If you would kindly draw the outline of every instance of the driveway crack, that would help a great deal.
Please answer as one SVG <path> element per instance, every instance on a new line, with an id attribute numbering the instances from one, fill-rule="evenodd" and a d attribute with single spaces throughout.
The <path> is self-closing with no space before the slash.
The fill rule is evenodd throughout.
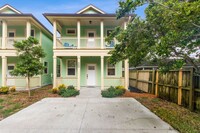
<path id="1" fill-rule="evenodd" d="M 81 132 L 83 121 L 85 117 L 86 111 L 88 105 L 89 99 L 87 99 L 86 107 L 85 108 L 83 116 L 81 120 L 81 124 L 79 129 L 79 133 Z"/>

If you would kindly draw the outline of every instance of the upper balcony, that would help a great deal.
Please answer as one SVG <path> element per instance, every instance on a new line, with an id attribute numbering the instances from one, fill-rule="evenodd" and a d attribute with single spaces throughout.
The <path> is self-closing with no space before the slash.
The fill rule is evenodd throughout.
<path id="1" fill-rule="evenodd" d="M 87 50 L 94 49 L 112 49 L 118 43 L 116 39 L 114 39 L 109 43 L 105 41 L 105 38 L 109 36 L 112 31 L 118 26 L 125 27 L 128 19 L 124 19 L 116 20 L 116 16 L 108 17 L 98 17 L 100 18 L 92 17 L 76 17 L 76 14 L 75 16 L 69 17 L 69 18 L 65 16 L 63 17 L 55 18 L 49 18 L 50 22 L 52 21 L 53 26 L 54 44 L 54 49 L 64 50 L 65 49 L 72 49 L 70 50 L 79 49 L 89 49 Z"/>
<path id="2" fill-rule="evenodd" d="M 20 41 L 25 40 L 30 36 L 35 37 L 40 43 L 40 33 L 41 35 L 39 28 L 34 25 L 30 22 L 26 20 L 20 20 L 16 21 L 8 20 L 7 21 L 3 20 L 2 23 L 2 25 L 0 25 L 0 49 L 5 49 L 12 50 L 16 49 L 14 47 L 14 42 L 16 41 Z"/>

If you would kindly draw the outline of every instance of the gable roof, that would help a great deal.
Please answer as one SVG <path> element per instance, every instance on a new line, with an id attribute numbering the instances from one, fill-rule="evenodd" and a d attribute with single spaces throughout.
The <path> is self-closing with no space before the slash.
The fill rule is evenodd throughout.
<path id="1" fill-rule="evenodd" d="M 104 11 L 91 4 L 87 6 L 75 13 L 78 14 L 90 14 L 92 13 L 87 13 L 86 11 L 90 9 L 91 10 L 94 12 L 93 14 L 106 14 Z"/>
<path id="2" fill-rule="evenodd" d="M 0 8 L 0 14 L 22 14 L 22 12 L 21 12 L 10 5 L 8 4 L 5 5 L 1 7 Z M 8 11 L 12 11 L 10 12 L 2 12 L 5 11 L 7 9 Z"/>

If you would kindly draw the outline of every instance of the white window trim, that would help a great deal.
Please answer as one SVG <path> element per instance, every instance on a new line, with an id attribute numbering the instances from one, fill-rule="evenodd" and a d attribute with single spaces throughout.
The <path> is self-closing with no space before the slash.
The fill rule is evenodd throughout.
<path id="1" fill-rule="evenodd" d="M 34 37 L 33 35 L 34 39 L 36 35 L 35 29 L 33 28 L 30 29 L 34 31 Z M 31 32 L 31 31 L 30 30 L 30 32 Z M 31 36 L 31 33 L 30 34 Z"/>
<path id="2" fill-rule="evenodd" d="M 75 28 L 66 28 L 66 35 L 77 35 L 77 29 Z M 75 33 L 73 34 L 69 34 L 68 31 L 69 30 L 75 30 Z"/>
<path id="3" fill-rule="evenodd" d="M 47 62 L 47 73 L 43 73 L 46 75 L 49 74 L 49 62 L 47 61 L 44 61 L 43 64 L 45 64 L 45 62 Z M 45 68 L 45 65 L 44 66 Z"/>
<path id="4" fill-rule="evenodd" d="M 6 76 L 8 77 L 7 73 L 8 71 L 8 66 L 14 66 L 15 69 L 16 65 L 17 64 L 12 63 L 8 63 L 7 65 L 7 69 Z M 15 77 L 11 75 L 10 77 Z"/>
<path id="5" fill-rule="evenodd" d="M 106 76 L 109 77 L 116 77 L 116 65 L 113 66 L 115 67 L 111 67 L 115 69 L 115 75 L 108 75 L 108 68 L 112 68 L 107 66 L 109 65 L 107 64 L 109 64 L 107 61 L 106 66 Z"/>
<path id="6" fill-rule="evenodd" d="M 77 72 L 76 68 L 77 70 L 77 60 L 75 59 L 67 59 L 66 62 L 66 73 L 67 77 L 76 77 L 77 73 L 76 70 Z M 68 75 L 68 63 L 69 60 L 74 60 L 75 61 L 75 71 L 75 75 Z M 74 67 L 69 67 L 70 68 L 74 68 Z"/>
<path id="7" fill-rule="evenodd" d="M 113 28 L 106 28 L 106 37 L 108 37 L 107 32 L 109 30 L 115 31 L 114 30 Z"/>
<path id="8" fill-rule="evenodd" d="M 9 29 L 7 35 L 9 39 L 9 33 L 12 32 L 14 33 L 14 39 L 16 36 L 16 29 Z"/>

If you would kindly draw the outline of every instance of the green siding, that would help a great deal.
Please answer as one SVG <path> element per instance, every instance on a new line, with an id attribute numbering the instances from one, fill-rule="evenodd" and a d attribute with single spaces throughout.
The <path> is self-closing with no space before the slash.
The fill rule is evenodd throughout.
<path id="1" fill-rule="evenodd" d="M 48 74 L 44 74 L 41 76 L 42 80 L 42 85 L 45 85 L 52 84 L 53 67 L 53 44 L 52 39 L 48 37 L 48 36 L 43 33 L 42 34 L 42 49 L 43 47 L 45 54 L 46 52 L 46 56 L 43 60 L 42 58 L 42 62 L 47 61 L 48 63 Z"/>
<path id="2" fill-rule="evenodd" d="M 81 81 L 81 86 L 87 86 L 87 64 L 96 64 L 96 86 L 100 86 L 101 84 L 101 66 L 100 61 L 101 61 L 100 57 L 81 57 L 81 76 L 80 83 Z M 124 85 L 122 78 L 122 62 L 117 63 L 115 69 L 116 67 L 115 71 L 116 75 L 112 77 L 107 76 L 107 58 L 105 58 L 104 61 L 104 70 L 105 86 L 111 86 Z M 64 83 L 66 85 L 72 85 L 77 86 L 77 67 L 76 70 L 76 76 L 72 77 L 68 77 L 67 74 L 67 65 L 66 61 L 69 59 L 73 59 L 77 60 L 77 57 L 62 57 L 61 60 L 61 75 L 62 83 Z M 59 84 L 61 84 L 60 82 Z"/>

